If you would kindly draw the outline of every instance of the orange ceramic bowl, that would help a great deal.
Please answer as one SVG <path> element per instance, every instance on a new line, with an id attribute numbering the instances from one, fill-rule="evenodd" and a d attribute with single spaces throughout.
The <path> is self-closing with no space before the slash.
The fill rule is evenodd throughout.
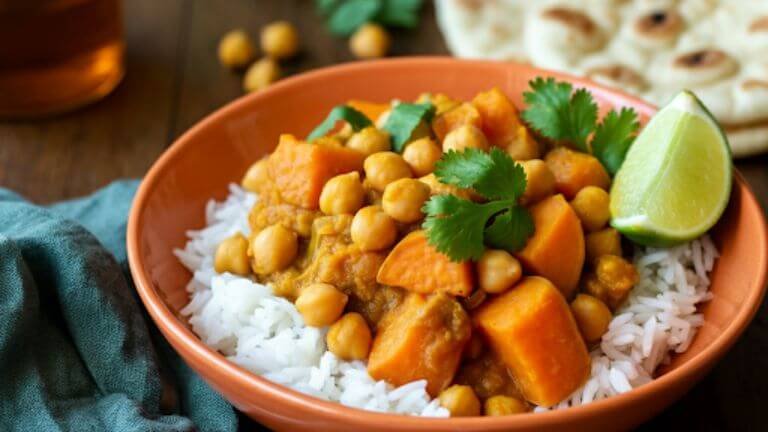
<path id="1" fill-rule="evenodd" d="M 612 106 L 633 106 L 645 120 L 655 112 L 654 107 L 632 97 L 583 80 L 517 64 L 458 60 L 445 58 L 412 58 L 349 64 L 316 71 L 285 80 L 264 91 L 240 98 L 203 120 L 175 142 L 152 167 L 140 187 L 130 214 L 127 239 L 131 270 L 138 291 L 148 311 L 168 341 L 194 370 L 236 407 L 267 426 L 280 430 L 388 431 L 395 430 L 439 431 L 582 430 L 623 430 L 643 422 L 673 402 L 705 375 L 733 344 L 756 313 L 764 294 L 768 259 L 766 225 L 760 207 L 744 181 L 737 173 L 728 210 L 713 232 L 721 255 L 712 276 L 713 299 L 701 308 L 706 321 L 687 352 L 676 357 L 656 380 L 631 392 L 583 406 L 560 411 L 490 418 L 431 419 L 371 413 L 313 398 L 268 381 L 232 363 L 201 342 L 178 312 L 189 299 L 184 287 L 191 275 L 172 254 L 172 249 L 185 245 L 185 231 L 203 226 L 205 204 L 210 198 L 224 199 L 228 183 L 237 182 L 250 164 L 273 149 L 280 133 L 289 131 L 303 137 L 324 117 L 332 106 L 353 98 L 384 102 L 394 98 L 413 99 L 421 92 L 443 92 L 467 100 L 479 91 L 498 86 L 520 106 L 529 79 L 547 74 L 591 89 L 602 110 Z"/>

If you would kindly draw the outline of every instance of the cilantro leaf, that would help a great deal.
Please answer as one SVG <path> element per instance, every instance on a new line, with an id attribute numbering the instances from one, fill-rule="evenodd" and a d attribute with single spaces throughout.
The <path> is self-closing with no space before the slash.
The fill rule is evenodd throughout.
<path id="1" fill-rule="evenodd" d="M 493 247 L 506 250 L 512 252 L 522 249 L 525 245 L 528 239 L 533 233 L 535 229 L 532 217 L 526 208 L 516 205 L 507 211 L 495 217 L 491 225 L 485 229 L 485 242 Z"/>
<path id="2" fill-rule="evenodd" d="M 527 183 L 524 169 L 500 149 L 493 149 L 489 154 L 477 149 L 468 149 L 462 152 L 449 151 L 436 164 L 435 174 L 440 182 L 464 188 L 472 188 L 490 201 L 486 203 L 477 203 L 450 195 L 433 196 L 425 205 L 423 211 L 427 216 L 423 226 L 430 244 L 454 261 L 477 260 L 484 252 L 486 243 L 513 252 L 521 248 L 533 231 L 533 223 L 527 210 L 517 205 L 517 201 L 524 191 Z"/>
<path id="3" fill-rule="evenodd" d="M 346 105 L 340 105 L 333 108 L 323 122 L 314 129 L 309 135 L 307 139 L 311 141 L 324 136 L 333 129 L 338 121 L 345 121 L 350 124 L 354 131 L 358 131 L 364 128 L 372 125 L 372 122 L 362 113 Z"/>
<path id="4" fill-rule="evenodd" d="M 384 0 L 380 11 L 375 18 L 376 21 L 387 26 L 413 28 L 418 24 L 419 18 L 419 14 L 422 4 L 422 0 Z"/>
<path id="5" fill-rule="evenodd" d="M 618 113 L 614 110 L 612 110 L 604 116 L 601 123 L 596 128 L 591 144 L 594 155 L 598 158 L 608 171 L 612 175 L 616 174 L 624 159 L 629 148 L 634 140 L 636 133 L 640 127 L 636 113 L 633 109 L 624 107 Z"/>
<path id="6" fill-rule="evenodd" d="M 453 195 L 436 195 L 425 203 L 423 210 L 427 216 L 423 224 L 427 236 L 428 242 L 440 252 L 446 255 L 453 261 L 478 260 L 482 255 L 485 249 L 483 240 L 485 227 L 488 220 L 511 204 L 509 201 L 496 201 L 482 204 L 459 198 Z"/>
<path id="7" fill-rule="evenodd" d="M 472 188 L 487 199 L 507 199 L 515 201 L 524 192 L 526 185 L 525 173 L 521 165 L 517 164 L 502 150 L 495 148 L 488 153 L 478 149 L 467 149 L 462 152 L 450 151 L 443 156 L 436 164 L 435 174 L 442 183 L 454 185 L 463 188 Z"/>
<path id="8" fill-rule="evenodd" d="M 492 161 L 492 168 L 487 170 L 475 184 L 474 189 L 479 193 L 488 199 L 506 199 L 516 201 L 524 192 L 527 184 L 527 180 L 525 172 L 520 164 L 516 163 L 506 152 L 498 148 L 493 148 L 488 155 Z"/>
<path id="9" fill-rule="evenodd" d="M 383 129 L 390 133 L 392 139 L 394 151 L 399 153 L 403 151 L 405 145 L 411 137 L 414 131 L 422 121 L 430 122 L 435 112 L 435 107 L 430 103 L 398 103 L 391 111 L 383 127 Z"/>
<path id="10" fill-rule="evenodd" d="M 439 181 L 445 184 L 453 185 L 462 188 L 471 188 L 474 184 L 478 182 L 483 173 L 490 169 L 493 163 L 489 155 L 479 149 L 472 148 L 468 148 L 461 152 L 451 150 L 444 154 L 436 163 L 434 172 Z"/>
<path id="11" fill-rule="evenodd" d="M 528 107 L 522 114 L 526 122 L 543 135 L 553 140 L 569 142 L 582 152 L 588 152 L 587 139 L 594 129 L 597 116 L 597 107 L 590 93 L 584 89 L 580 89 L 573 92 L 572 84 L 565 82 L 557 82 L 552 78 L 544 79 L 540 77 L 528 83 L 532 90 L 524 93 L 524 99 Z"/>
<path id="12" fill-rule="evenodd" d="M 339 36 L 349 36 L 362 25 L 372 20 L 382 8 L 382 0 L 346 0 L 336 7 L 331 14 L 327 22 L 327 26 L 330 32 Z"/>

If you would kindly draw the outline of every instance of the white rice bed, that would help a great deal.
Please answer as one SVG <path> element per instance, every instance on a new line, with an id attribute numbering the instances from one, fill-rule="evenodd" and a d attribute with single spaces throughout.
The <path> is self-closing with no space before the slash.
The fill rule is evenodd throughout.
<path id="1" fill-rule="evenodd" d="M 224 239 L 238 232 L 249 235 L 247 216 L 257 197 L 232 184 L 229 197 L 223 202 L 209 202 L 206 208 L 206 229 L 187 232 L 189 240 L 184 249 L 174 251 L 179 260 L 194 274 L 187 287 L 192 299 L 182 312 L 203 342 L 222 353 L 230 360 L 261 376 L 304 393 L 352 407 L 375 411 L 446 418 L 450 413 L 427 394 L 425 379 L 395 388 L 384 381 L 376 381 L 369 376 L 364 363 L 342 361 L 328 351 L 325 342 L 326 330 L 307 326 L 292 303 L 273 294 L 269 286 L 259 284 L 247 277 L 215 273 L 213 259 L 217 245 Z M 680 353 L 687 349 L 704 319 L 696 310 L 696 304 L 710 299 L 708 275 L 719 253 L 709 238 L 704 236 L 687 244 L 669 249 L 638 248 L 633 260 L 640 274 L 640 282 L 612 321 L 599 346 L 592 351 L 592 372 L 587 383 L 558 405 L 551 407 L 535 407 L 537 412 L 580 405 L 629 391 L 652 380 L 654 371 L 661 364 L 669 361 L 671 353 Z"/>

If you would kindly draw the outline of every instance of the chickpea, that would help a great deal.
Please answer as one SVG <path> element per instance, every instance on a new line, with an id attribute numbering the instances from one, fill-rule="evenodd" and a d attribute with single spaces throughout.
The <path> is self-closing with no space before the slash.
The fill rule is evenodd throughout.
<path id="1" fill-rule="evenodd" d="M 250 269 L 247 252 L 248 246 L 248 240 L 240 232 L 226 239 L 219 244 L 216 251 L 214 261 L 214 267 L 217 273 L 221 273 L 228 272 L 244 276 L 250 274 Z"/>
<path id="2" fill-rule="evenodd" d="M 264 89 L 280 78 L 281 74 L 279 65 L 272 58 L 264 58 L 250 65 L 243 78 L 243 89 L 248 92 L 252 92 Z"/>
<path id="3" fill-rule="evenodd" d="M 587 294 L 578 294 L 571 304 L 571 310 L 581 333 L 586 342 L 590 343 L 597 342 L 607 330 L 612 318 L 612 312 L 605 303 L 597 298 Z"/>
<path id="4" fill-rule="evenodd" d="M 326 339 L 328 350 L 338 357 L 344 360 L 365 360 L 368 356 L 372 339 L 371 332 L 364 318 L 358 313 L 352 312 L 344 315 L 331 326 L 327 334 Z"/>
<path id="5" fill-rule="evenodd" d="M 555 192 L 555 177 L 545 162 L 539 158 L 520 162 L 526 174 L 527 182 L 525 191 L 522 196 L 522 201 L 525 205 L 537 202 L 551 195 Z"/>
<path id="6" fill-rule="evenodd" d="M 260 37 L 261 48 L 264 53 L 275 59 L 286 59 L 294 56 L 298 52 L 299 38 L 296 29 L 290 22 L 284 21 L 277 21 L 267 25 L 262 29 Z"/>
<path id="7" fill-rule="evenodd" d="M 319 200 L 320 210 L 327 215 L 352 214 L 362 207 L 365 193 L 361 182 L 359 173 L 355 171 L 346 174 L 338 175 L 332 178 L 324 185 Z"/>
<path id="8" fill-rule="evenodd" d="M 362 251 L 373 251 L 385 249 L 389 247 L 395 242 L 397 235 L 397 228 L 393 219 L 389 216 L 377 206 L 369 206 L 361 209 L 356 213 L 351 223 L 350 232 L 352 240 Z"/>
<path id="9" fill-rule="evenodd" d="M 473 125 L 465 124 L 449 132 L 445 137 L 443 141 L 443 151 L 447 152 L 451 150 L 458 151 L 462 151 L 468 148 L 474 148 L 486 151 L 490 149 L 489 144 L 485 136 L 481 130 Z"/>
<path id="10" fill-rule="evenodd" d="M 613 228 L 605 228 L 601 230 L 589 233 L 585 237 L 585 245 L 587 262 L 593 262 L 602 255 L 613 255 L 622 256 L 622 251 L 620 234 Z"/>
<path id="11" fill-rule="evenodd" d="M 615 255 L 604 255 L 597 258 L 595 262 L 595 273 L 600 281 L 613 292 L 628 292 L 639 280 L 639 275 L 634 265 L 623 258 Z"/>
<path id="12" fill-rule="evenodd" d="M 408 163 L 414 175 L 419 177 L 427 175 L 433 172 L 435 168 L 435 163 L 442 157 L 442 149 L 431 139 L 426 137 L 414 141 L 407 145 L 402 155 L 404 160 Z"/>
<path id="13" fill-rule="evenodd" d="M 354 134 L 349 138 L 346 144 L 347 147 L 358 151 L 368 156 L 380 152 L 386 152 L 391 149 L 390 138 L 388 133 L 373 126 L 369 126 Z"/>
<path id="14" fill-rule="evenodd" d="M 517 133 L 514 138 L 507 144 L 506 149 L 507 154 L 514 160 L 519 161 L 535 159 L 540 157 L 540 153 L 539 144 L 535 141 L 526 127 L 521 125 L 517 128 Z"/>
<path id="15" fill-rule="evenodd" d="M 264 228 L 251 239 L 249 253 L 252 259 L 252 268 L 256 274 L 264 275 L 278 271 L 283 269 L 290 265 L 297 255 L 298 249 L 298 242 L 296 233 L 280 224 L 276 224 Z"/>
<path id="16" fill-rule="evenodd" d="M 229 68 L 241 68 L 247 65 L 254 57 L 254 48 L 249 35 L 243 30 L 239 29 L 230 31 L 223 36 L 220 41 L 218 47 L 218 56 L 222 65 Z"/>
<path id="17" fill-rule="evenodd" d="M 591 232 L 596 231 L 604 227 L 610 218 L 609 200 L 610 201 L 608 192 L 596 186 L 586 186 L 577 192 L 571 203 L 571 205 L 582 223 L 585 230 Z"/>
<path id="18" fill-rule="evenodd" d="M 582 289 L 587 293 L 601 300 L 614 310 L 620 306 L 627 298 L 631 289 L 639 281 L 639 275 L 633 264 L 619 256 L 613 255 L 601 255 L 594 262 L 595 273 L 590 273 L 585 275 L 582 281 Z"/>
<path id="19" fill-rule="evenodd" d="M 477 264 L 478 277 L 480 288 L 490 294 L 499 294 L 504 292 L 513 287 L 520 279 L 522 275 L 522 269 L 519 261 L 506 251 L 489 249 L 482 256 Z"/>
<path id="20" fill-rule="evenodd" d="M 269 181 L 268 162 L 268 158 L 263 158 L 250 166 L 246 172 L 241 182 L 243 188 L 249 191 L 258 193 L 265 184 Z"/>
<path id="21" fill-rule="evenodd" d="M 443 93 L 438 93 L 434 94 L 428 93 L 422 93 L 417 99 L 417 103 L 432 103 L 436 109 L 435 115 L 437 116 L 454 108 L 461 104 L 461 101 L 454 99 Z"/>
<path id="22" fill-rule="evenodd" d="M 349 47 L 354 56 L 361 59 L 368 59 L 384 57 L 388 53 L 391 43 L 391 39 L 388 33 L 382 26 L 373 23 L 369 23 L 360 27 L 351 37 L 349 43 Z"/>
<path id="23" fill-rule="evenodd" d="M 440 405 L 449 410 L 452 417 L 475 416 L 479 416 L 481 412 L 480 402 L 472 388 L 465 385 L 452 385 L 440 393 L 439 398 Z"/>
<path id="24" fill-rule="evenodd" d="M 331 325 L 340 317 L 348 300 L 348 296 L 337 289 L 332 285 L 324 283 L 315 283 L 304 288 L 296 300 L 295 305 L 307 325 L 315 327 L 322 327 Z"/>
<path id="25" fill-rule="evenodd" d="M 403 158 L 399 154 L 391 152 L 378 152 L 367 157 L 364 162 L 364 169 L 367 181 L 374 190 L 383 191 L 389 183 L 402 178 L 411 178 L 412 174 L 410 168 Z"/>
<path id="26" fill-rule="evenodd" d="M 496 395 L 486 399 L 484 406 L 484 414 L 487 416 L 503 416 L 524 413 L 528 411 L 526 403 L 517 398 L 504 395 Z"/>
<path id="27" fill-rule="evenodd" d="M 384 191 L 382 201 L 382 207 L 385 213 L 397 221 L 404 223 L 413 223 L 423 218 L 422 207 L 430 195 L 430 188 L 425 184 L 416 179 L 402 178 L 387 185 Z"/>

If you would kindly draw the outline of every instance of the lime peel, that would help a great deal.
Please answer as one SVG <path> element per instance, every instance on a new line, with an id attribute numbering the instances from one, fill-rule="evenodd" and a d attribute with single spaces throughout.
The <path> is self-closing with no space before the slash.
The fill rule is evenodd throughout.
<path id="1" fill-rule="evenodd" d="M 693 93 L 684 90 L 656 115 L 636 139 L 615 179 L 611 192 L 612 226 L 634 241 L 651 246 L 670 246 L 694 239 L 709 230 L 719 219 L 727 204 L 730 195 L 732 176 L 730 149 L 725 135 L 715 119 Z"/>

